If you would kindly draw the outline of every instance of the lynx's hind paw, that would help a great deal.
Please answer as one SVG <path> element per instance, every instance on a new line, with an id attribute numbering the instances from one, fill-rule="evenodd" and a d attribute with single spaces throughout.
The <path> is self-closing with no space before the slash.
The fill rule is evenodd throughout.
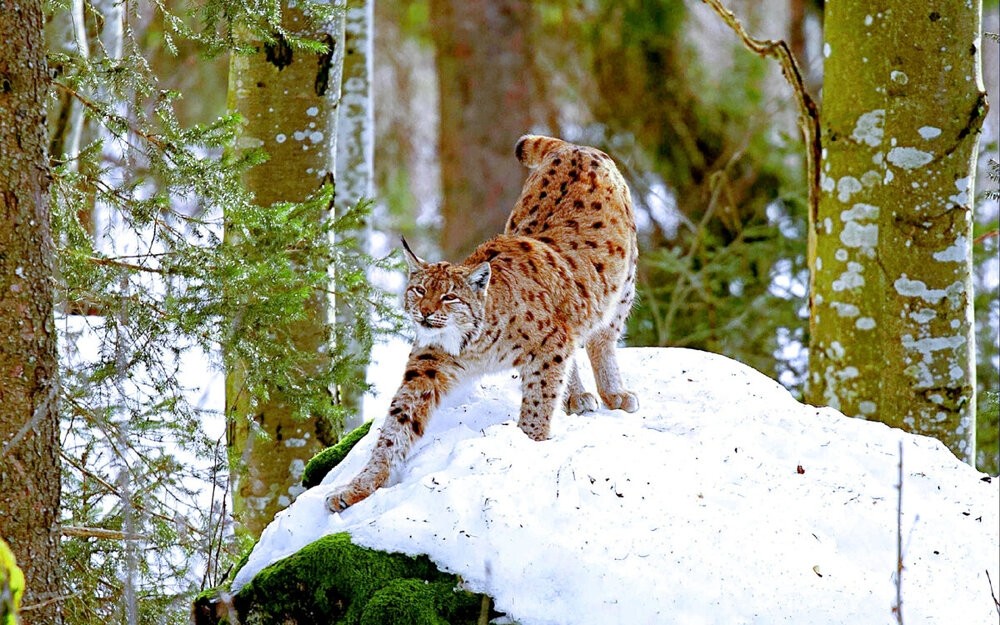
<path id="1" fill-rule="evenodd" d="M 565 401 L 565 409 L 568 414 L 580 414 L 587 412 L 596 411 L 598 407 L 598 402 L 595 396 L 590 393 L 585 392 L 578 394 L 567 394 Z"/>
<path id="2" fill-rule="evenodd" d="M 623 391 L 619 393 L 613 393 L 602 396 L 605 404 L 609 409 L 620 409 L 630 413 L 637 411 L 639 406 L 637 397 L 632 391 Z"/>

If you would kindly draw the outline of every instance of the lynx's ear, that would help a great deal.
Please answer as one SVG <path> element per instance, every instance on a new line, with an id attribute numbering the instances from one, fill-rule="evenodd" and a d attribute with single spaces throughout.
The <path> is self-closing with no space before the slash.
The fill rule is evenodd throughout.
<path id="1" fill-rule="evenodd" d="M 425 261 L 414 254 L 404 237 L 400 236 L 404 252 L 404 256 L 409 267 L 410 275 L 421 269 L 426 265 Z"/>
<path id="2" fill-rule="evenodd" d="M 483 262 L 473 269 L 467 279 L 467 283 L 477 294 L 484 294 L 489 284 L 491 276 L 491 267 L 489 262 Z"/>

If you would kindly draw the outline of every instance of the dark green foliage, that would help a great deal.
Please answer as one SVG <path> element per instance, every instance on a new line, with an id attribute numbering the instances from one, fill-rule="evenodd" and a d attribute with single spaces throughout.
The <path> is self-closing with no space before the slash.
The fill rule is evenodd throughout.
<path id="1" fill-rule="evenodd" d="M 358 441 L 370 431 L 372 422 L 367 421 L 347 434 L 336 444 L 318 453 L 307 463 L 303 474 L 302 483 L 304 487 L 309 488 L 318 485 L 327 474 L 331 470 L 342 461 Z"/>
<path id="2" fill-rule="evenodd" d="M 245 623 L 325 623 L 351 625 L 459 624 L 475 622 L 480 602 L 480 596 L 456 589 L 459 578 L 439 572 L 428 558 L 385 553 L 353 545 L 347 533 L 340 533 L 324 537 L 259 572 L 235 597 L 234 603 Z"/>

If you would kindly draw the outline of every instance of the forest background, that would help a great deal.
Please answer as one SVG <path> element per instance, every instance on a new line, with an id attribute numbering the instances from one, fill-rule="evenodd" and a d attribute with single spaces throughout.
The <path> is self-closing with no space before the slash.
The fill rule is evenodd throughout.
<path id="1" fill-rule="evenodd" d="M 698 2 L 470 2 L 440 0 L 348 4 L 348 14 L 312 14 L 319 23 L 346 22 L 340 47 L 290 27 L 278 3 L 60 1 L 45 6 L 46 55 L 51 78 L 46 116 L 56 283 L 55 316 L 59 340 L 60 390 L 58 463 L 61 468 L 57 591 L 27 597 L 24 615 L 31 622 L 185 622 L 193 594 L 219 584 L 268 518 L 296 493 L 247 470 L 287 442 L 311 439 L 299 457 L 335 440 L 346 424 L 357 424 L 364 365 L 375 336 L 400 330 L 391 294 L 402 278 L 390 254 L 400 233 L 425 257 L 455 260 L 501 229 L 525 174 L 511 154 L 516 137 L 533 130 L 600 147 L 615 157 L 628 177 L 636 202 L 642 252 L 638 303 L 629 323 L 626 344 L 694 347 L 725 354 L 772 376 L 801 398 L 807 377 L 809 339 L 806 159 L 794 99 L 777 63 L 752 55 L 711 9 Z M 997 388 L 1000 384 L 996 173 L 997 107 L 986 115 L 981 139 L 973 243 L 977 388 L 977 467 L 998 474 Z M 338 88 L 301 83 L 318 98 L 295 128 L 268 145 L 246 141 L 260 104 L 241 100 L 241 81 L 252 81 L 255 52 L 263 51 L 289 81 L 300 55 L 343 67 Z M 754 37 L 784 39 L 799 62 L 805 87 L 823 104 L 823 3 L 777 0 L 728 2 Z M 981 51 L 990 95 L 996 95 L 997 43 L 984 37 Z M 276 168 L 314 147 L 319 160 L 300 177 Z M 331 299 L 336 300 L 338 324 L 316 327 Z M 984 31 L 997 32 L 997 4 L 987 1 Z M 265 415 L 285 409 L 288 418 L 269 431 Z M 271 95 L 286 116 L 302 102 Z M 273 463 L 287 480 L 295 463 L 283 456 Z M 374 97 L 350 99 L 359 79 Z M 307 417 L 306 432 L 289 433 Z M 362 129 L 337 121 L 355 117 Z"/>

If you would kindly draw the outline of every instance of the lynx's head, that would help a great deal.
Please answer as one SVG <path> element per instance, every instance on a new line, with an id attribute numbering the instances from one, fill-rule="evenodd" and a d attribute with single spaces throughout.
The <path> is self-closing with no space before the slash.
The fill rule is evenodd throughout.
<path id="1" fill-rule="evenodd" d="M 487 293 L 492 270 L 488 261 L 472 267 L 444 262 L 429 263 L 416 256 L 403 238 L 403 249 L 409 268 L 409 278 L 404 297 L 405 310 L 414 323 L 417 347 L 437 347 L 454 356 L 459 355 L 468 344 L 479 336 L 483 329 L 487 300 Z"/>

